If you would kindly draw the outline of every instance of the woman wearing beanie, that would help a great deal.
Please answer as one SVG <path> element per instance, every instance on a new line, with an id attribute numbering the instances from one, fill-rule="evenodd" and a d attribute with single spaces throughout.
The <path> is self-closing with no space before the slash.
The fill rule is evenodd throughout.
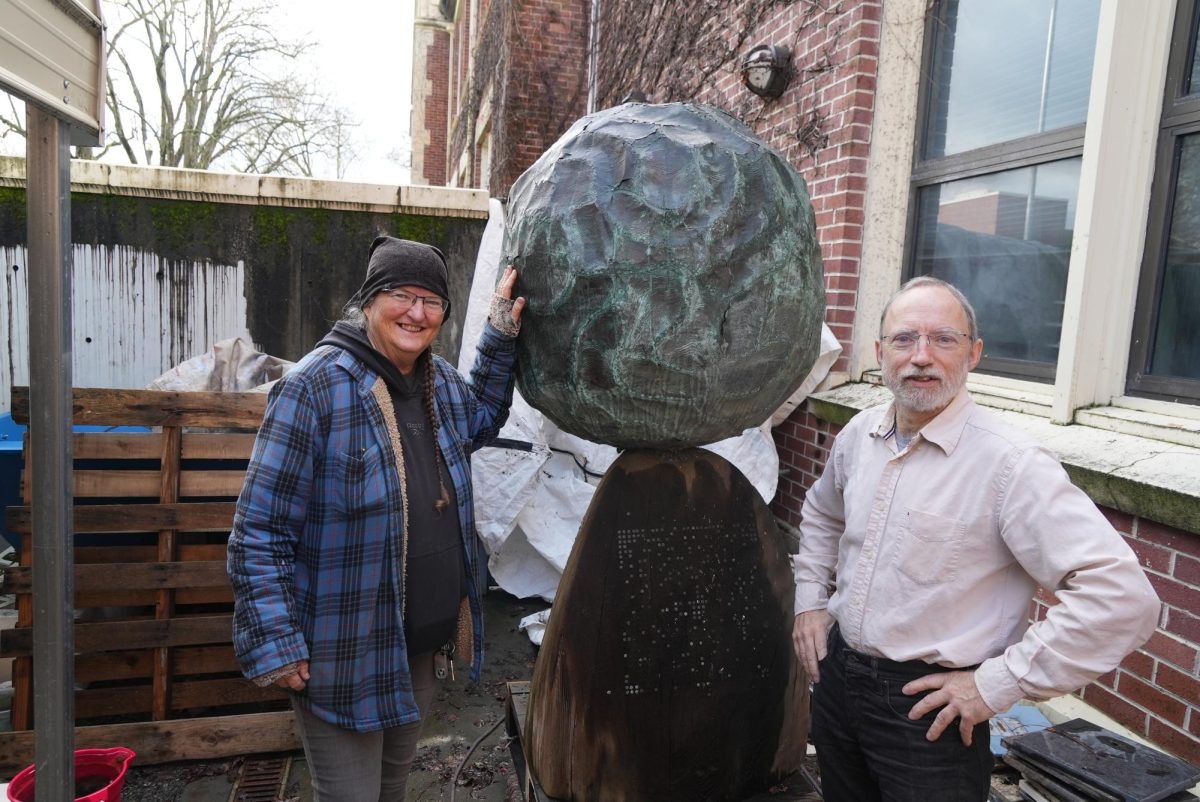
<path id="1" fill-rule="evenodd" d="M 261 685 L 275 684 L 289 690 L 318 802 L 402 800 L 422 721 L 434 693 L 435 663 L 449 652 L 478 679 L 482 660 L 482 621 L 470 544 L 475 536 L 469 454 L 500 431 L 512 400 L 515 344 L 524 298 L 511 299 L 517 272 L 508 267 L 498 286 L 469 381 L 429 349 L 450 307 L 446 262 L 436 247 L 382 236 L 371 245 L 365 282 L 346 306 L 343 319 L 272 390 L 238 503 L 228 547 L 228 568 L 235 594 L 234 646 L 245 675 Z"/>

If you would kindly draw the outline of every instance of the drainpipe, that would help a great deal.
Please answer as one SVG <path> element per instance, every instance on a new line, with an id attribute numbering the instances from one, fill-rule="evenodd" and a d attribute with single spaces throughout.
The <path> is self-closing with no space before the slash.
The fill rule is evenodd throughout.
<path id="1" fill-rule="evenodd" d="M 597 73 L 599 38 L 600 6 L 601 0 L 591 0 L 591 11 L 589 29 L 588 81 L 587 113 L 590 114 L 596 111 L 597 99 Z"/>

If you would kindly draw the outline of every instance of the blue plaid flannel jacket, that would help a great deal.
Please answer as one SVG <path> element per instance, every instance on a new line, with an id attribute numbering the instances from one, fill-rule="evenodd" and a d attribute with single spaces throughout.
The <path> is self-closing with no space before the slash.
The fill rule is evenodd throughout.
<path id="1" fill-rule="evenodd" d="M 366 732 L 413 722 L 420 718 L 411 687 L 401 609 L 403 590 L 399 556 L 404 527 L 400 479 L 382 411 L 371 390 L 378 376 L 350 354 L 334 346 L 320 346 L 272 388 L 264 420 L 255 443 L 228 544 L 228 570 L 235 593 L 233 645 L 245 676 L 255 678 L 299 660 L 308 660 L 311 678 L 297 701 L 316 716 L 343 728 Z M 512 398 L 516 341 L 486 324 L 469 383 L 445 361 L 436 357 L 436 405 L 439 418 L 439 443 L 456 491 L 459 520 L 464 540 L 475 649 L 471 679 L 477 682 L 482 662 L 482 618 L 473 562 L 475 530 L 469 456 L 480 444 L 495 436 L 505 421 Z"/>

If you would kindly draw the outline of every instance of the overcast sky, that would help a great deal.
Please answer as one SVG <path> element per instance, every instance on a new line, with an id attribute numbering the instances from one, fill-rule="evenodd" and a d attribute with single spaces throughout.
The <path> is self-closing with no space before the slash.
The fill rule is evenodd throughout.
<path id="1" fill-rule="evenodd" d="M 410 0 L 388 3 L 369 0 L 280 0 L 278 17 L 281 37 L 306 38 L 314 43 L 301 70 L 316 79 L 335 104 L 345 108 L 361 123 L 356 132 L 359 156 L 344 175 L 347 180 L 389 184 L 408 183 L 409 170 L 388 157 L 396 149 L 408 154 L 409 141 L 413 22 L 413 4 Z M 9 138 L 0 142 L 0 154 L 24 156 L 24 141 Z M 331 164 L 318 178 L 334 178 L 334 168 Z M 8 100 L 0 90 L 0 101 L 8 109 Z"/>
<path id="2" fill-rule="evenodd" d="M 350 180 L 378 183 L 407 183 L 408 171 L 388 159 L 388 153 L 397 148 L 408 150 L 409 142 L 413 25 L 413 2 L 409 0 L 387 3 L 369 0 L 287 0 L 280 7 L 284 10 L 289 32 L 298 37 L 303 36 L 317 43 L 308 54 L 309 68 L 337 104 L 346 108 L 359 120 L 360 156 L 345 177 Z"/>

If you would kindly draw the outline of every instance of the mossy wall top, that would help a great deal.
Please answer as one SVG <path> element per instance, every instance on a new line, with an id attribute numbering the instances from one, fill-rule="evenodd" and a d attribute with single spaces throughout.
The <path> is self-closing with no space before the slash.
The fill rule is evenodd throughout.
<path id="1" fill-rule="evenodd" d="M 377 235 L 386 234 L 433 244 L 445 253 L 449 265 L 452 312 L 435 344 L 435 350 L 452 361 L 456 359 L 479 242 L 486 222 L 473 210 L 475 216 L 454 216 L 452 209 L 435 214 L 319 208 L 311 204 L 302 207 L 73 191 L 71 197 L 71 243 L 104 251 L 119 248 L 152 253 L 165 263 L 245 265 L 246 327 L 263 352 L 294 361 L 310 350 L 338 317 L 345 301 L 358 289 L 365 271 L 368 246 Z M 22 187 L 0 186 L 0 248 L 24 248 L 27 236 L 26 194 Z M 184 310 L 171 310 L 182 318 Z"/>

